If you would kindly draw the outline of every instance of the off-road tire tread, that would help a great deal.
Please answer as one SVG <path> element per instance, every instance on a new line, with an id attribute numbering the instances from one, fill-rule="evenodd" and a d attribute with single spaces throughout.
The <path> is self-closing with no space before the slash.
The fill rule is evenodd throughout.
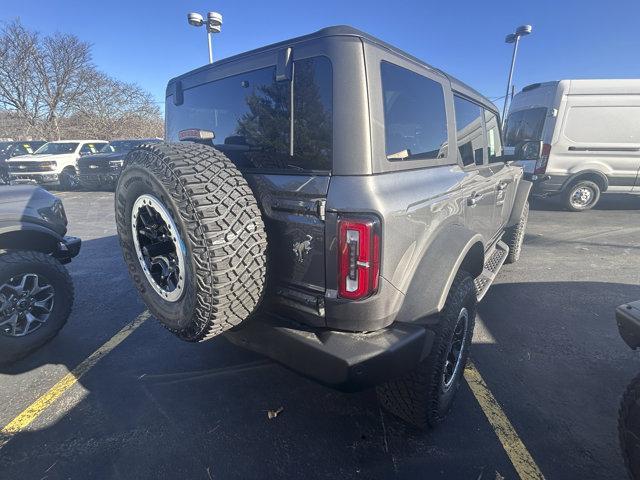
<path id="1" fill-rule="evenodd" d="M 502 240 L 509 246 L 509 252 L 505 260 L 505 263 L 509 264 L 517 262 L 519 260 L 522 250 L 529 213 L 529 202 L 525 202 L 522 214 L 517 224 L 506 229 Z"/>
<path id="2" fill-rule="evenodd" d="M 455 327 L 459 312 L 464 305 L 465 299 L 469 297 L 473 298 L 472 305 L 467 305 L 469 312 L 469 337 L 473 334 L 476 310 L 475 305 L 475 287 L 471 275 L 461 270 L 456 275 L 443 310 L 440 315 L 441 319 L 434 331 L 435 335 L 431 352 L 417 368 L 399 378 L 385 383 L 376 388 L 379 401 L 385 409 L 410 424 L 420 429 L 433 428 L 443 421 L 449 410 L 441 415 L 439 407 L 439 397 L 433 393 L 439 391 L 442 373 L 441 359 L 446 354 L 445 350 L 448 346 L 447 340 L 452 334 L 451 330 Z M 461 370 L 463 372 L 468 356 L 469 350 L 467 347 Z M 460 381 L 450 388 L 458 388 Z"/>
<path id="3" fill-rule="evenodd" d="M 32 352 L 40 348 L 55 337 L 66 323 L 72 309 L 75 293 L 73 281 L 66 268 L 57 260 L 49 255 L 35 251 L 25 251 L 15 250 L 0 254 L 0 272 L 11 265 L 32 264 L 45 264 L 51 267 L 63 279 L 63 283 L 67 291 L 61 293 L 69 300 L 67 309 L 61 312 L 64 319 L 49 335 L 36 344 L 11 356 L 5 354 L 0 356 L 0 366 L 7 365 L 27 356 Z"/>
<path id="4" fill-rule="evenodd" d="M 188 236 L 182 240 L 190 243 L 196 268 L 197 302 L 189 327 L 181 330 L 173 329 L 161 322 L 165 327 L 184 340 L 194 342 L 208 340 L 239 324 L 252 314 L 262 299 L 265 284 L 267 239 L 264 225 L 257 202 L 246 180 L 232 162 L 221 152 L 205 145 L 184 142 L 180 143 L 159 143 L 143 145 L 130 152 L 126 158 L 123 171 L 131 166 L 138 166 L 150 172 L 164 187 L 177 207 Z M 120 240 L 125 260 L 132 272 L 132 262 L 138 262 L 132 245 L 127 244 Z M 116 220 L 119 233 L 128 227 L 118 200 L 116 211 Z"/>
<path id="5" fill-rule="evenodd" d="M 618 414 L 618 431 L 620 447 L 625 466 L 630 478 L 634 478 L 632 466 L 626 453 L 629 447 L 625 433 L 627 421 L 632 409 L 640 409 L 640 374 L 634 378 L 625 391 L 622 398 Z M 639 473 L 640 466 L 636 465 L 636 474 Z M 640 432 L 636 433 L 640 436 Z"/>

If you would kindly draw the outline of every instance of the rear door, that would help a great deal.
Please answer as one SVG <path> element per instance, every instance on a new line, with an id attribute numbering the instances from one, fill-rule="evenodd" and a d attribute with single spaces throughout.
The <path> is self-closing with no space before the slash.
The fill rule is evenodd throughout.
<path id="1" fill-rule="evenodd" d="M 252 188 L 263 213 L 269 242 L 269 286 L 276 294 L 269 297 L 280 303 L 309 314 L 307 321 L 323 324 L 322 316 L 325 287 L 325 233 L 324 210 L 332 166 L 332 70 L 329 58 L 318 56 L 294 60 L 290 74 L 276 80 L 276 66 L 272 64 L 253 69 L 226 67 L 228 74 L 212 81 L 208 79 L 181 92 L 183 102 L 174 102 L 170 95 L 167 99 L 167 140 L 178 140 L 181 131 L 193 129 L 213 132 L 213 146 L 225 153 L 242 172 Z M 193 83 L 184 78 L 184 84 Z"/>
<path id="2" fill-rule="evenodd" d="M 494 232 L 499 233 L 505 226 L 509 218 L 515 197 L 517 185 L 516 178 L 519 169 L 509 164 L 505 163 L 499 122 L 499 118 L 495 112 L 484 109 L 485 133 L 488 159 L 494 178 L 493 182 L 495 190 L 495 205 L 493 221 L 494 227 Z"/>
<path id="3" fill-rule="evenodd" d="M 494 214 L 496 199 L 496 192 L 494 180 L 494 173 L 488 161 L 482 107 L 471 100 L 458 94 L 454 94 L 454 106 L 456 123 L 457 147 L 463 170 L 466 174 L 462 184 L 465 209 L 465 220 L 469 229 L 480 234 L 484 237 L 485 243 L 489 243 L 495 235 Z"/>

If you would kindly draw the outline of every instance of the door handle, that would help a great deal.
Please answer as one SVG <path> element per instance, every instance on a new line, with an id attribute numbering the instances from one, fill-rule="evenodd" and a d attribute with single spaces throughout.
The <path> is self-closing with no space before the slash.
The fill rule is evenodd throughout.
<path id="1" fill-rule="evenodd" d="M 467 201 L 467 205 L 472 207 L 476 206 L 483 196 L 483 194 L 481 194 L 475 193 L 477 194 L 472 194 L 472 196 L 468 197 Z"/>

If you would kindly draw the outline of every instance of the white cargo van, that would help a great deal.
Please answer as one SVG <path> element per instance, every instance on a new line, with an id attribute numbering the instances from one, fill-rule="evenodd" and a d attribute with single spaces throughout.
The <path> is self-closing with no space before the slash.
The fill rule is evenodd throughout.
<path id="1" fill-rule="evenodd" d="M 640 79 L 608 79 L 604 80 L 565 80 L 533 84 L 526 87 L 514 97 L 507 118 L 505 130 L 505 145 L 517 152 L 528 178 L 534 181 L 533 194 L 541 196 L 560 195 L 565 206 L 570 210 L 579 211 L 591 209 L 598 201 L 602 192 L 640 193 Z"/>

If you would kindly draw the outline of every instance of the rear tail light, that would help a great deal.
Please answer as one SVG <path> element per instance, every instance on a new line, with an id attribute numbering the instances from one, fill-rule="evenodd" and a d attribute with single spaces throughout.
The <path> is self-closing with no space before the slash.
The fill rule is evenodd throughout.
<path id="1" fill-rule="evenodd" d="M 546 171 L 548 161 L 551 149 L 551 145 L 544 142 L 541 154 L 539 159 L 537 160 L 534 172 L 536 175 L 540 174 L 544 174 Z"/>
<path id="2" fill-rule="evenodd" d="M 338 297 L 354 300 L 366 298 L 377 291 L 379 282 L 380 262 L 380 222 L 372 218 L 340 218 L 338 222 L 338 251 L 339 255 L 338 276 Z"/>

